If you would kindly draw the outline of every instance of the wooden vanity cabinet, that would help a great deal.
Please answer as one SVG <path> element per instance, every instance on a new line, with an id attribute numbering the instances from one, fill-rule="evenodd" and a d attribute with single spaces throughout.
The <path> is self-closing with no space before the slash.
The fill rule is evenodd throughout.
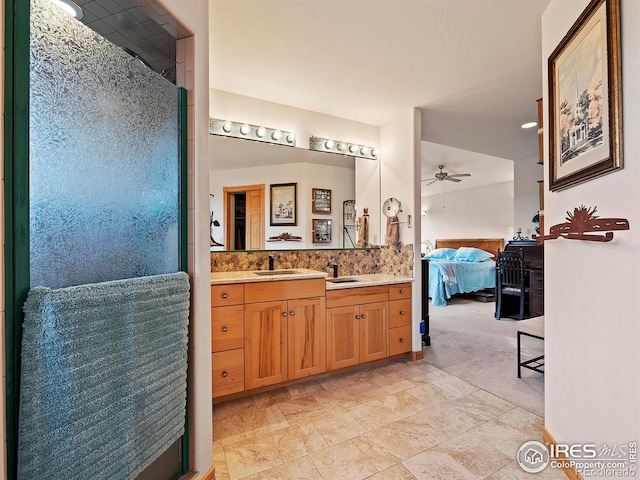
<path id="1" fill-rule="evenodd" d="M 389 308 L 390 312 L 389 333 L 389 353 L 391 356 L 403 353 L 410 352 L 412 348 L 412 333 L 411 329 L 412 309 L 411 283 L 389 285 Z"/>
<path id="2" fill-rule="evenodd" d="M 389 353 L 388 345 L 389 323 L 388 285 L 361 287 L 333 290 L 327 292 L 327 370 L 333 370 L 387 357 Z"/>
<path id="3" fill-rule="evenodd" d="M 276 301 L 251 304 L 245 305 L 245 384 L 247 389 L 255 388 L 282 382 L 287 380 L 287 301 Z"/>
<path id="4" fill-rule="evenodd" d="M 242 284 L 211 285 L 211 334 L 212 356 L 212 396 L 215 397 L 244 391 L 244 290 Z"/>
<path id="5" fill-rule="evenodd" d="M 313 298 L 288 301 L 288 369 L 289 379 L 295 379 L 326 372 L 326 310 L 324 297 Z"/>
<path id="6" fill-rule="evenodd" d="M 249 283 L 245 284 L 245 332 L 244 336 L 245 358 L 245 389 L 251 389 L 283 382 L 289 379 L 298 378 L 326 371 L 325 351 L 326 347 L 324 334 L 325 328 L 325 279 L 315 279 L 290 280 Z M 269 298 L 275 301 L 262 301 Z"/>

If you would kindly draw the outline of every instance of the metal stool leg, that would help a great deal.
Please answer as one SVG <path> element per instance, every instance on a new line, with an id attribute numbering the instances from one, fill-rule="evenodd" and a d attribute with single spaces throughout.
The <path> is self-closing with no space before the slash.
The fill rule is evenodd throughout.
<path id="1" fill-rule="evenodd" d="M 521 332 L 517 332 L 517 364 L 518 362 L 517 371 L 517 377 L 521 379 Z"/>

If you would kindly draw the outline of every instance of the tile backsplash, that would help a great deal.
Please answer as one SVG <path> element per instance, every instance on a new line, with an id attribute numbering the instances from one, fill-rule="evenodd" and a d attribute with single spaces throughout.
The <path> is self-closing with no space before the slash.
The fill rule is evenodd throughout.
<path id="1" fill-rule="evenodd" d="M 363 250 L 278 250 L 273 252 L 265 251 L 237 251 L 211 252 L 211 272 L 263 270 L 268 269 L 268 257 L 271 252 L 276 256 L 275 269 L 306 268 L 325 272 L 332 276 L 334 263 L 339 264 L 339 276 L 381 273 L 413 278 L 413 245 L 402 245 L 399 249 L 383 246 L 379 248 Z"/>

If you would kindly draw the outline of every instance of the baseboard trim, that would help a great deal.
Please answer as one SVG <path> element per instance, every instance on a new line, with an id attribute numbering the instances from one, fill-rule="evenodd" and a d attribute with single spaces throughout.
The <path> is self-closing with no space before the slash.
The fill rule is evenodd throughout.
<path id="1" fill-rule="evenodd" d="M 424 358 L 424 354 L 422 350 L 418 351 L 412 351 L 411 354 L 411 359 L 414 361 L 420 360 Z"/>
<path id="2" fill-rule="evenodd" d="M 548 447 L 551 445 L 557 445 L 557 443 L 553 437 L 545 427 L 543 427 L 542 432 L 542 440 L 544 444 Z M 570 480 L 583 480 L 583 476 L 582 478 L 573 467 L 563 467 L 564 472 Z M 567 459 L 567 456 L 565 454 L 561 454 L 558 459 L 561 460 Z"/>
<path id="3" fill-rule="evenodd" d="M 215 480 L 215 467 L 213 467 L 209 472 L 202 477 L 202 480 Z"/>

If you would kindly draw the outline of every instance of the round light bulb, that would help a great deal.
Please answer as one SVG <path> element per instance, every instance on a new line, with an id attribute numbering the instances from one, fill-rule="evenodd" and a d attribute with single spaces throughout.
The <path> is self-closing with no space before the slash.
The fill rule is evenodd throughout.
<path id="1" fill-rule="evenodd" d="M 278 129 L 272 133 L 272 139 L 278 141 L 276 140 L 280 140 L 282 136 L 282 132 Z"/>
<path id="2" fill-rule="evenodd" d="M 230 121 L 226 121 L 223 125 L 223 131 L 227 133 L 230 133 L 232 128 L 232 125 Z"/>
<path id="3" fill-rule="evenodd" d="M 243 135 L 247 135 L 250 131 L 250 126 L 246 123 L 241 126 L 240 131 Z"/>
<path id="4" fill-rule="evenodd" d="M 343 151 L 345 147 L 345 144 L 343 143 L 339 143 L 337 146 L 338 151 Z"/>
<path id="5" fill-rule="evenodd" d="M 286 138 L 287 142 L 290 143 L 294 143 L 295 139 L 295 134 L 291 133 L 289 133 Z"/>
<path id="6" fill-rule="evenodd" d="M 349 148 L 349 152 L 351 153 L 355 153 L 357 150 L 357 146 L 355 145 L 350 145 Z"/>
<path id="7" fill-rule="evenodd" d="M 373 157 L 377 157 L 378 153 L 378 150 L 374 148 L 373 150 L 372 148 L 371 155 Z"/>
<path id="8" fill-rule="evenodd" d="M 365 147 L 362 147 L 360 150 L 361 155 L 366 156 L 370 155 L 369 154 L 369 148 Z"/>
<path id="9" fill-rule="evenodd" d="M 333 148 L 335 144 L 333 140 L 327 140 L 325 143 L 325 145 L 326 149 L 330 150 L 333 149 Z"/>
<path id="10" fill-rule="evenodd" d="M 256 132 L 256 135 L 260 138 L 264 137 L 266 131 L 265 127 L 262 127 L 262 126 L 258 128 Z"/>

